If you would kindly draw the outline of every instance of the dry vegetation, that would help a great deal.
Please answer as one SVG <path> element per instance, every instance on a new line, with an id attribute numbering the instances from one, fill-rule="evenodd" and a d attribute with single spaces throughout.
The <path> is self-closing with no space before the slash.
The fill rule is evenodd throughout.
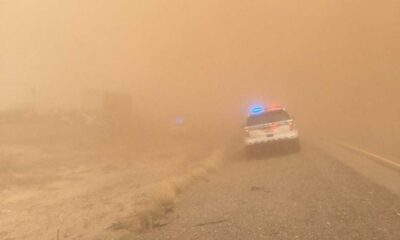
<path id="1" fill-rule="evenodd" d="M 183 175 L 170 178 L 157 184 L 147 200 L 145 207 L 138 211 L 137 215 L 141 229 L 145 229 L 157 227 L 165 224 L 166 214 L 173 210 L 176 198 L 180 194 L 190 187 L 198 180 L 205 179 L 210 172 L 216 171 L 224 159 L 224 151 L 218 151 L 209 156 L 201 165 L 189 170 L 189 172 Z"/>
<path id="2" fill-rule="evenodd" d="M 100 129 L 91 129 L 81 126 L 46 125 L 30 125 L 0 126 L 2 148 L 0 152 L 0 226 L 0 239 L 23 239 L 36 240 L 56 238 L 57 234 L 62 239 L 118 239 L 132 239 L 135 231 L 162 225 L 166 215 L 174 206 L 176 197 L 199 179 L 206 177 L 207 173 L 215 170 L 223 157 L 223 151 L 214 152 L 210 146 L 193 141 L 177 141 L 173 139 L 152 141 L 152 146 L 138 143 L 131 139 L 113 142 L 103 136 L 111 136 Z"/>

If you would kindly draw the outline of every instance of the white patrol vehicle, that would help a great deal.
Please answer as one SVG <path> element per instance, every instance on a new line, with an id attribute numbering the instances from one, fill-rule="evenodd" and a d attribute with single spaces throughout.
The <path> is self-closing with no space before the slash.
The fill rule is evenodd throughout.
<path id="1" fill-rule="evenodd" d="M 261 150 L 262 147 L 267 147 L 271 145 L 282 145 L 294 152 L 300 151 L 299 135 L 294 120 L 283 107 L 276 105 L 272 105 L 267 107 L 259 106 L 254 106 L 251 110 L 244 128 L 245 134 L 244 140 L 247 154 L 251 155 L 256 151 Z"/>

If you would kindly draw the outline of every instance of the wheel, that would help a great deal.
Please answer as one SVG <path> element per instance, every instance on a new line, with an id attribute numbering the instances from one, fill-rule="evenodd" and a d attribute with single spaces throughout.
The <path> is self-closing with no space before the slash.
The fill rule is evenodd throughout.
<path id="1" fill-rule="evenodd" d="M 247 159 L 252 159 L 256 156 L 256 152 L 254 147 L 246 146 L 245 149 L 245 155 Z"/>
<path id="2" fill-rule="evenodd" d="M 296 139 L 292 141 L 291 146 L 291 150 L 293 153 L 297 153 L 301 151 L 301 145 L 299 139 Z"/>

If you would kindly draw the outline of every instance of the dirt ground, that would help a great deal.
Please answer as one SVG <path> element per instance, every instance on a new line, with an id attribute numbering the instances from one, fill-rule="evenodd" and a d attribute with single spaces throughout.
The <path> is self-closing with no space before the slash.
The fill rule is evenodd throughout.
<path id="1" fill-rule="evenodd" d="M 194 142 L 183 144 L 174 140 L 160 141 L 152 146 L 125 141 L 114 143 L 101 131 L 80 126 L 32 125 L 26 126 L 21 124 L 1 126 L 0 151 L 0 239 L 28 239 L 32 240 L 53 239 L 112 239 L 115 230 L 121 230 L 118 226 L 119 222 L 134 215 L 144 202 L 149 191 L 154 185 L 169 177 L 183 174 L 207 156 L 211 150 Z"/>

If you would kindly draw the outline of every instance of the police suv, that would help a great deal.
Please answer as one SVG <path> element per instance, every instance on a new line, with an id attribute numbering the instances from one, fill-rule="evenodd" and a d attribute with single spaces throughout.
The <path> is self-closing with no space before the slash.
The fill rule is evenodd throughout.
<path id="1" fill-rule="evenodd" d="M 262 106 L 254 106 L 251 110 L 244 128 L 245 134 L 245 138 L 244 138 L 246 154 L 251 157 L 255 153 L 267 147 L 274 146 L 284 147 L 283 148 L 292 152 L 296 152 L 300 151 L 299 134 L 294 120 L 281 105 L 271 105 L 266 107 Z"/>

